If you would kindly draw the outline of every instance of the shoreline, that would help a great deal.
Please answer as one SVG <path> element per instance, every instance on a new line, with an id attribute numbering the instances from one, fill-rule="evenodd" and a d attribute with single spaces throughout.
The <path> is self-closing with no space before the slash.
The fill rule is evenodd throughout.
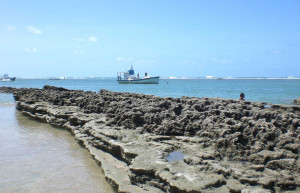
<path id="1" fill-rule="evenodd" d="M 42 191 L 45 192 L 93 192 L 104 193 L 108 192 L 113 193 L 113 189 L 106 181 L 101 169 L 97 164 L 88 151 L 76 142 L 73 135 L 65 129 L 54 127 L 50 124 L 37 121 L 17 110 L 14 104 L 7 106 L 0 105 L 0 121 L 1 125 L 0 132 L 0 150 L 1 154 L 0 165 L 0 178 L 3 179 L 0 183 L 0 192 L 29 192 L 33 193 Z"/>
<path id="2" fill-rule="evenodd" d="M 34 118 L 54 125 L 66 128 L 74 134 L 77 141 L 85 146 L 100 164 L 104 172 L 107 181 L 120 192 L 249 192 L 253 190 L 267 192 L 299 191 L 300 183 L 300 163 L 299 159 L 300 139 L 300 106 L 274 105 L 265 109 L 265 103 L 223 99 L 187 97 L 175 98 L 164 98 L 140 94 L 114 92 L 102 90 L 98 93 L 72 90 L 56 87 L 46 86 L 42 89 L 12 89 L 0 87 L 0 91 L 13 93 L 16 101 L 16 108 Z M 180 162 L 170 162 L 165 158 L 174 151 L 180 151 L 186 155 Z"/>

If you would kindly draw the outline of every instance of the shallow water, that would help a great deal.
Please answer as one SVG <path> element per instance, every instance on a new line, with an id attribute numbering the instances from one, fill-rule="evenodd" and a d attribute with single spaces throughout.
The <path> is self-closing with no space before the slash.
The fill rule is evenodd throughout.
<path id="1" fill-rule="evenodd" d="M 24 115 L 16 110 L 13 104 L 1 105 L 0 106 L 0 186 L 0 192 L 79 192 L 90 192 L 107 193 L 114 192 L 110 185 L 107 184 L 101 169 L 92 158 L 88 151 L 80 146 L 75 140 L 71 133 L 63 129 L 53 127 L 48 124 L 35 121 Z"/>
<path id="2" fill-rule="evenodd" d="M 128 85 L 118 84 L 115 78 L 109 78 L 105 79 L 97 78 L 91 79 L 73 79 L 59 80 L 37 79 L 18 79 L 13 82 L 0 82 L 0 86 L 8 86 L 18 88 L 24 87 L 27 88 L 41 88 L 45 85 L 52 85 L 72 89 L 98 92 L 101 89 L 106 89 L 111 91 L 124 92 L 129 92 L 149 94 L 164 97 L 178 97 L 185 96 L 208 97 L 217 97 L 229 99 L 238 99 L 241 92 L 245 92 L 245 99 L 251 101 L 257 101 L 275 104 L 292 104 L 293 100 L 300 97 L 300 79 L 224 79 L 220 80 L 214 79 L 161 79 L 159 84 L 145 85 L 136 84 Z"/>
<path id="3" fill-rule="evenodd" d="M 167 162 L 172 162 L 181 161 L 185 158 L 183 157 L 187 154 L 183 154 L 182 152 L 178 151 L 174 151 L 172 152 L 165 158 L 169 161 Z"/>

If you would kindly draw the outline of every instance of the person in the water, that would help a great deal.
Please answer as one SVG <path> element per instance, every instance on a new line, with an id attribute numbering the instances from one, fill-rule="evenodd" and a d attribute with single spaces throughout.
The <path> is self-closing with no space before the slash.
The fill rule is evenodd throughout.
<path id="1" fill-rule="evenodd" d="M 245 100 L 244 97 L 245 99 L 245 94 L 244 93 L 240 93 L 240 97 L 239 100 Z"/>

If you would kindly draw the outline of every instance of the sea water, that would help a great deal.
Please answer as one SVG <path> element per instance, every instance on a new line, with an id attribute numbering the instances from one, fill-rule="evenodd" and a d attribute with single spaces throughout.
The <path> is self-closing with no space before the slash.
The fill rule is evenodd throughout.
<path id="1" fill-rule="evenodd" d="M 198 97 L 218 97 L 228 99 L 238 99 L 241 92 L 245 93 L 245 100 L 264 102 L 275 104 L 292 104 L 293 100 L 300 97 L 300 79 L 220 79 L 161 79 L 159 84 L 118 84 L 115 78 L 87 78 L 85 79 L 70 79 L 60 80 L 38 79 L 18 79 L 13 82 L 0 82 L 0 86 L 7 86 L 19 88 L 23 87 L 28 88 L 41 88 L 45 85 L 50 85 L 72 89 L 99 92 L 100 89 L 106 89 L 111 91 L 141 93 L 164 97 L 179 97 L 183 96 Z"/>
<path id="2" fill-rule="evenodd" d="M 114 192 L 111 186 L 106 182 L 101 169 L 92 158 L 88 151 L 80 146 L 75 140 L 71 133 L 64 129 L 52 127 L 51 125 L 32 120 L 15 109 L 14 105 L 7 104 L 0 104 L 0 192 L 7 193 L 11 192 L 18 193 L 22 193 L 57 192 L 66 193 L 70 192 L 75 193 L 87 192 L 108 193 Z"/>
<path id="3" fill-rule="evenodd" d="M 15 108 L 12 94 L 0 94 L 0 192 L 109 192 L 114 192 L 111 188 L 105 181 L 100 167 L 98 167 L 90 155 L 87 150 L 83 149 L 66 130 L 52 127 L 48 124 L 38 122 L 33 120 L 19 112 Z M 106 89 L 111 91 L 141 93 L 164 97 L 180 97 L 184 96 L 197 97 L 217 97 L 229 99 L 238 99 L 241 92 L 246 94 L 245 100 L 281 104 L 292 104 L 293 100 L 300 97 L 300 79 L 294 79 L 185 79 L 161 79 L 159 84 L 155 85 L 119 85 L 115 78 L 88 78 L 86 79 L 70 79 L 60 80 L 38 79 L 18 79 L 13 82 L 0 82 L 0 86 L 6 86 L 18 88 L 41 88 L 45 85 L 50 85 L 72 89 L 98 92 L 102 89 Z"/>

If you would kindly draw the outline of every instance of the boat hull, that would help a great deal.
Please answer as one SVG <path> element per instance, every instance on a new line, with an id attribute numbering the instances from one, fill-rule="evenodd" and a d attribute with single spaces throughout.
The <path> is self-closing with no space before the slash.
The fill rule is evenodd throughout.
<path id="1" fill-rule="evenodd" d="M 1 79 L 1 82 L 11 82 L 16 80 L 16 78 L 14 77 L 12 78 L 5 78 Z"/>
<path id="2" fill-rule="evenodd" d="M 1 77 L 1 82 L 6 82 L 15 81 L 16 79 L 16 77 L 9 77 L 8 74 L 3 74 Z"/>
<path id="3" fill-rule="evenodd" d="M 160 78 L 158 75 L 157 77 L 153 77 L 140 79 L 130 80 L 117 80 L 119 84 L 158 84 L 159 82 L 159 78 Z"/>

